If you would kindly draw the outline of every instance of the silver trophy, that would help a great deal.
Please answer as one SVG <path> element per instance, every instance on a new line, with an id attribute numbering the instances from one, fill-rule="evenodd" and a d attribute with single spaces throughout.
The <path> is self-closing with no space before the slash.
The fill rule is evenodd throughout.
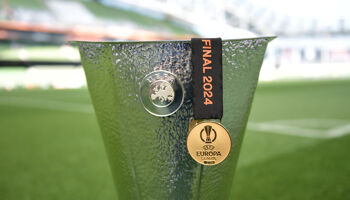
<path id="1" fill-rule="evenodd" d="M 158 200 L 188 200 L 193 199 L 210 200 L 217 199 L 224 200 L 229 199 L 231 190 L 234 173 L 244 133 L 267 44 L 273 37 L 256 38 L 233 40 L 222 40 L 223 64 L 224 111 L 221 123 L 228 129 L 232 141 L 230 153 L 226 160 L 216 166 L 203 166 L 194 161 L 187 152 L 186 141 L 190 120 L 193 115 L 192 109 L 191 74 L 192 70 L 191 61 L 191 41 L 124 42 L 77 42 L 80 51 L 82 63 L 86 74 L 89 90 L 102 134 L 113 174 L 119 199 Z"/>

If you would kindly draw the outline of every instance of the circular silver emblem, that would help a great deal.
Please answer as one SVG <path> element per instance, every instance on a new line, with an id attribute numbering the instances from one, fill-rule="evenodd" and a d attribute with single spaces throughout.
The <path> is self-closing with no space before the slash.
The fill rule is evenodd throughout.
<path id="1" fill-rule="evenodd" d="M 182 104 L 184 99 L 184 89 L 179 79 L 175 75 L 167 71 L 159 70 L 151 73 L 145 76 L 140 85 L 140 98 L 141 102 L 146 110 L 153 115 L 163 117 L 168 116 L 172 114 L 178 110 Z"/>
<path id="2" fill-rule="evenodd" d="M 166 107 L 170 105 L 174 100 L 175 94 L 174 90 L 169 82 L 163 80 L 160 80 L 156 81 L 150 85 L 150 91 L 149 96 L 153 104 L 158 107 Z"/>

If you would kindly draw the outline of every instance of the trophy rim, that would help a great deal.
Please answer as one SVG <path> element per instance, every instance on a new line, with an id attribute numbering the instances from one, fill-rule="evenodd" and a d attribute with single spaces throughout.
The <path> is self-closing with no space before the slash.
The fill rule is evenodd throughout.
<path id="1" fill-rule="evenodd" d="M 69 41 L 70 44 L 78 44 L 76 45 L 83 44 L 134 44 L 153 43 L 189 43 L 192 41 L 190 40 L 155 40 L 137 41 L 132 41 L 125 40 L 121 41 Z M 250 40 L 255 39 L 253 40 L 260 39 L 265 39 L 269 40 L 269 42 L 277 38 L 277 36 L 259 36 L 257 37 L 238 38 L 236 39 L 223 39 L 222 42 L 235 41 Z"/>

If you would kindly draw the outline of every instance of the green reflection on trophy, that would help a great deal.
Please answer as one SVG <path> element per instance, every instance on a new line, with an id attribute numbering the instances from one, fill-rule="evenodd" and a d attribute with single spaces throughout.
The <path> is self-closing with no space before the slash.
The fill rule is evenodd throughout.
<path id="1" fill-rule="evenodd" d="M 215 166 L 203 166 L 194 161 L 187 152 L 186 141 L 190 118 L 194 116 L 192 111 L 191 62 L 191 41 L 128 42 L 78 42 L 82 62 L 87 79 L 89 90 L 106 148 L 118 195 L 120 200 L 140 199 L 145 200 L 165 199 L 184 200 L 196 199 L 207 200 L 218 199 L 222 200 L 229 199 L 231 190 L 234 173 L 249 113 L 265 51 L 268 43 L 273 37 L 232 40 L 223 40 L 223 77 L 224 111 L 222 123 L 229 131 L 232 142 L 231 151 L 226 160 Z M 174 81 L 168 81 L 166 77 L 170 77 Z M 150 80 L 146 85 L 144 80 Z M 158 73 L 158 77 L 153 75 Z"/>

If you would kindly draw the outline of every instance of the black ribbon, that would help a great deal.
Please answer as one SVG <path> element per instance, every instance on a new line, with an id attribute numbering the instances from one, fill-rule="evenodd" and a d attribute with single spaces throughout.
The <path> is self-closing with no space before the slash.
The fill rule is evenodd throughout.
<path id="1" fill-rule="evenodd" d="M 221 38 L 191 38 L 192 56 L 192 82 L 193 104 L 194 119 L 221 119 L 223 115 L 223 92 L 222 69 L 222 42 Z"/>

